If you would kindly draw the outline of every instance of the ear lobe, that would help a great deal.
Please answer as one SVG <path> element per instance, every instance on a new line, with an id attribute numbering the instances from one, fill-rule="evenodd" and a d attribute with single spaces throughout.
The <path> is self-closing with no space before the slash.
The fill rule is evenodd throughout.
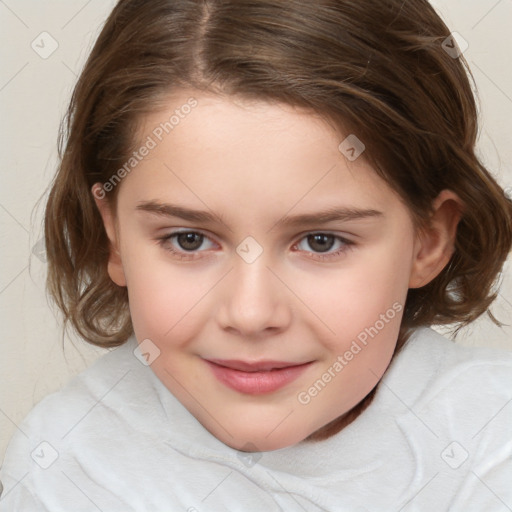
<path id="1" fill-rule="evenodd" d="M 114 215 L 111 209 L 110 205 L 105 197 L 105 193 L 100 183 L 95 183 L 91 189 L 95 202 L 102 218 L 104 227 L 110 242 L 109 249 L 108 273 L 113 282 L 119 286 L 126 286 L 126 279 L 123 268 L 119 246 L 118 234 L 116 228 Z"/>
<path id="2" fill-rule="evenodd" d="M 460 198 L 453 192 L 449 190 L 443 190 L 433 202 L 434 212 L 430 219 L 429 226 L 419 232 L 415 242 L 415 254 L 409 282 L 409 288 L 419 288 L 431 282 L 445 267 L 453 254 L 457 229 L 462 213 L 463 204 Z"/>

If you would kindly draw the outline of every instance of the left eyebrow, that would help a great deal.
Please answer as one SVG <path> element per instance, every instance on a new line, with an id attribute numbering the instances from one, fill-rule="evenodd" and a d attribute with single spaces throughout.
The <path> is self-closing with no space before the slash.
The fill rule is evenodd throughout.
<path id="1" fill-rule="evenodd" d="M 324 224 L 336 221 L 346 221 L 361 220 L 374 217 L 383 217 L 384 213 L 374 209 L 362 209 L 346 207 L 331 207 L 315 213 L 302 214 L 291 216 L 285 216 L 276 224 L 282 224 L 286 226 L 294 227 L 308 225 Z"/>
<path id="2" fill-rule="evenodd" d="M 332 207 L 313 213 L 300 214 L 292 216 L 285 216 L 273 225 L 281 224 L 285 226 L 292 227 L 324 224 L 336 221 L 347 221 L 360 220 L 375 217 L 384 217 L 383 212 L 373 209 L 364 209 L 341 207 Z M 201 210 L 196 210 L 181 206 L 159 202 L 159 201 L 152 200 L 142 202 L 137 205 L 136 210 L 152 213 L 152 214 L 165 217 L 176 217 L 192 222 L 215 223 L 225 224 L 224 220 L 218 215 L 209 211 Z"/>

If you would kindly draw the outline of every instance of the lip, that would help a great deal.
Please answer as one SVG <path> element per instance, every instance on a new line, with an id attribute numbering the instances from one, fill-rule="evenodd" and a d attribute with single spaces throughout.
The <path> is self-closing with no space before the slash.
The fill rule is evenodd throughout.
<path id="1" fill-rule="evenodd" d="M 282 388 L 296 379 L 312 364 L 312 361 L 303 363 L 276 361 L 265 360 L 265 361 L 250 362 L 238 360 L 233 360 L 205 359 L 205 361 L 211 369 L 215 377 L 222 383 L 233 389 L 242 393 L 255 395 L 258 394 L 270 393 Z"/>

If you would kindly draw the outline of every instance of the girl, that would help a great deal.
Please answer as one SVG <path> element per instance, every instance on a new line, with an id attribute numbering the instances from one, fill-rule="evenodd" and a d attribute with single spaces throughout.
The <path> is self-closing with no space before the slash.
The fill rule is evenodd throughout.
<path id="1" fill-rule="evenodd" d="M 456 346 L 430 328 L 434 324 L 466 325 L 487 311 L 496 296 L 495 284 L 512 246 L 512 203 L 475 155 L 476 109 L 464 61 L 450 32 L 426 0 L 315 0 L 311 2 L 271 0 L 120 0 L 107 21 L 76 85 L 61 138 L 61 161 L 46 207 L 45 232 L 48 262 L 48 288 L 64 316 L 87 342 L 114 349 L 32 410 L 10 442 L 2 467 L 1 511 L 261 511 L 294 510 L 320 511 L 511 510 L 512 355 L 506 351 Z"/>

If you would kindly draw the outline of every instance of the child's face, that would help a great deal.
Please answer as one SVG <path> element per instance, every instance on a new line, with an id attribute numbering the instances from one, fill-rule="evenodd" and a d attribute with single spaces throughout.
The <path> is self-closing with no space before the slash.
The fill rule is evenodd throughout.
<path id="1" fill-rule="evenodd" d="M 339 134 L 314 116 L 286 107 L 261 103 L 245 104 L 193 91 L 181 91 L 170 99 L 168 110 L 146 117 L 140 146 L 146 144 L 150 151 L 120 183 L 117 212 L 120 260 L 113 256 L 109 265 L 110 277 L 119 284 L 128 287 L 130 311 L 138 343 L 149 338 L 161 353 L 150 365 L 162 382 L 214 436 L 236 449 L 267 451 L 295 444 L 355 406 L 378 382 L 389 363 L 395 347 L 407 291 L 414 278 L 414 263 L 418 248 L 410 214 L 397 195 L 360 157 L 351 163 L 337 147 L 348 134 Z M 137 208 L 149 202 L 167 204 L 189 210 L 202 211 L 223 220 L 191 220 L 157 214 Z M 364 211 L 359 216 L 347 215 L 345 219 L 291 223 L 294 217 L 329 210 Z M 168 134 L 155 129 L 173 115 L 193 95 L 199 103 L 183 116 Z M 162 241 L 158 240 L 178 230 L 197 233 Z M 268 360 L 289 369 L 259 371 Z M 216 360 L 228 368 L 209 362 Z"/>

